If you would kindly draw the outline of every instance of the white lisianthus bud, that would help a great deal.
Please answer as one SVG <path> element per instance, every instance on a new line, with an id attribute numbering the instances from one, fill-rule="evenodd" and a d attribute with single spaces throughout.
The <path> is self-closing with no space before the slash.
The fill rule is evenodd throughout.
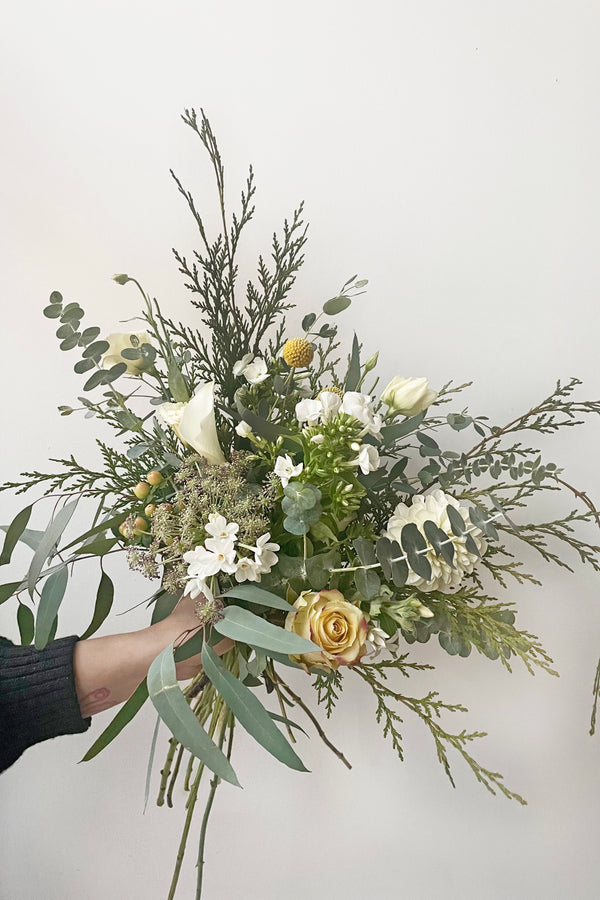
<path id="1" fill-rule="evenodd" d="M 325 436 L 322 434 L 314 434 L 310 439 L 311 442 L 317 444 L 317 445 L 321 445 L 323 444 L 325 440 Z"/>
<path id="2" fill-rule="evenodd" d="M 405 378 L 397 375 L 389 383 L 381 395 L 381 399 L 391 410 L 407 417 L 411 417 L 428 408 L 438 398 L 438 393 L 429 388 L 428 378 Z"/>
<path id="3" fill-rule="evenodd" d="M 121 356 L 121 351 L 126 350 L 137 349 L 138 345 L 151 343 L 151 339 L 147 331 L 141 332 L 119 333 L 110 334 L 104 339 L 108 342 L 109 347 L 104 355 L 100 366 L 104 369 L 109 369 L 119 363 L 127 363 L 126 373 L 133 375 L 139 375 L 144 371 L 151 367 L 147 358 L 141 356 L 137 359 L 126 359 Z M 132 337 L 136 341 L 135 348 L 132 342 Z"/>
<path id="4" fill-rule="evenodd" d="M 235 429 L 236 433 L 243 438 L 248 438 L 252 433 L 252 429 L 250 425 L 246 421 L 242 420 L 238 424 Z"/>

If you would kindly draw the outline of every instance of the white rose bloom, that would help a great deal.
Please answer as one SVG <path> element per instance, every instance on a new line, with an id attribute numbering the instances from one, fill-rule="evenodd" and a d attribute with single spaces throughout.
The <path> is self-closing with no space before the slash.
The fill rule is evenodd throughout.
<path id="1" fill-rule="evenodd" d="M 448 537 L 454 547 L 453 569 L 441 556 L 437 556 L 427 541 L 429 550 L 424 555 L 431 565 L 431 579 L 426 581 L 409 569 L 407 584 L 425 592 L 435 590 L 447 592 L 459 586 L 465 574 L 471 573 L 479 557 L 469 552 L 465 547 L 466 535 L 460 537 L 453 534 L 446 510 L 448 505 L 453 506 L 460 514 L 482 556 L 487 548 L 487 544 L 480 530 L 471 525 L 467 508 L 460 505 L 457 500 L 438 489 L 425 496 L 416 494 L 410 506 L 399 503 L 387 525 L 386 536 L 400 543 L 402 528 L 409 523 L 415 523 L 425 538 L 423 527 L 425 521 L 433 521 Z"/>
<path id="2" fill-rule="evenodd" d="M 356 462 L 360 468 L 362 472 L 366 475 L 378 469 L 380 464 L 380 458 L 377 449 L 373 446 L 369 444 L 363 444 L 360 449 Z"/>
<path id="3" fill-rule="evenodd" d="M 323 406 L 320 400 L 307 398 L 297 402 L 295 409 L 295 415 L 297 420 L 301 425 L 304 421 L 310 424 L 316 424 L 323 413 Z"/>
<path id="4" fill-rule="evenodd" d="M 291 479 L 298 476 L 302 471 L 304 467 L 302 462 L 294 466 L 293 461 L 289 455 L 285 454 L 284 456 L 278 456 L 275 463 L 274 472 L 281 480 L 282 486 L 285 488 Z"/>
<path id="5" fill-rule="evenodd" d="M 267 364 L 262 358 L 256 357 L 253 361 L 248 364 L 243 370 L 242 374 L 250 384 L 255 385 L 262 382 L 268 378 Z"/>
<path id="6" fill-rule="evenodd" d="M 237 377 L 243 375 L 244 369 L 251 363 L 253 359 L 253 353 L 248 353 L 235 363 L 232 371 L 233 375 Z"/>
<path id="7" fill-rule="evenodd" d="M 180 404 L 164 404 L 157 409 L 164 417 L 165 413 L 164 407 L 170 407 L 167 413 L 179 418 L 177 426 L 171 425 L 180 439 L 192 448 L 210 464 L 225 464 L 225 458 L 219 444 L 216 428 L 214 410 L 214 382 L 208 382 L 201 385 L 188 403 L 184 404 L 180 417 L 178 411 L 171 409 Z"/>
<path id="8" fill-rule="evenodd" d="M 257 562 L 247 557 L 243 557 L 238 560 L 235 572 L 235 578 L 238 583 L 246 581 L 253 581 L 255 582 L 260 580 L 260 575 L 259 566 Z"/>
<path id="9" fill-rule="evenodd" d="M 256 562 L 259 567 L 258 571 L 262 574 L 266 574 L 278 562 L 277 552 L 280 548 L 280 545 L 274 542 L 270 542 L 270 533 L 268 532 L 257 539 L 255 553 L 255 558 Z"/>
<path id="10" fill-rule="evenodd" d="M 342 404 L 342 399 L 337 393 L 329 391 L 322 391 L 319 395 L 319 400 L 322 406 L 322 411 L 321 416 L 323 422 L 328 422 L 338 413 Z"/>
<path id="11" fill-rule="evenodd" d="M 428 408 L 438 398 L 438 393 L 429 388 L 428 378 L 421 377 L 417 378 L 413 377 L 406 378 L 396 375 L 383 391 L 381 399 L 390 409 L 407 417 L 411 417 Z"/>
<path id="12" fill-rule="evenodd" d="M 144 370 L 148 368 L 148 362 L 144 357 L 134 360 L 125 359 L 121 356 L 121 352 L 126 349 L 132 349 L 131 337 L 137 338 L 138 346 L 145 343 L 150 344 L 151 340 L 150 335 L 145 331 L 141 332 L 119 333 L 110 334 L 104 339 L 109 343 L 109 347 L 102 359 L 101 364 L 101 368 L 108 369 L 119 363 L 127 363 L 126 373 L 133 375 L 140 375 Z"/>
<path id="13" fill-rule="evenodd" d="M 252 428 L 246 421 L 242 420 L 238 424 L 235 429 L 236 433 L 243 438 L 248 438 L 252 433 Z"/>
<path id="14" fill-rule="evenodd" d="M 206 532 L 214 538 L 229 538 L 235 541 L 239 530 L 239 526 L 236 522 L 227 523 L 225 517 L 219 514 L 211 513 L 209 516 L 209 520 L 205 527 Z"/>

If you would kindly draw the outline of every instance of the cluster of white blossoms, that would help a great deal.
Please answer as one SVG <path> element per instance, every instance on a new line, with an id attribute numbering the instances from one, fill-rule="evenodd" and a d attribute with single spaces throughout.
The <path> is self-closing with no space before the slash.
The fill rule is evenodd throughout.
<path id="1" fill-rule="evenodd" d="M 296 404 L 295 411 L 296 418 L 300 424 L 306 423 L 313 425 L 319 422 L 327 422 L 340 413 L 344 413 L 354 418 L 364 425 L 362 435 L 371 434 L 378 440 L 382 438 L 381 431 L 383 421 L 382 417 L 374 412 L 371 396 L 353 391 L 345 392 L 342 397 L 332 391 L 320 391 L 319 396 L 315 399 L 308 398 L 300 401 Z"/>
<path id="2" fill-rule="evenodd" d="M 228 523 L 224 516 L 212 512 L 204 529 L 211 536 L 201 545 L 183 555 L 183 559 L 188 565 L 188 592 L 194 599 L 201 594 L 210 596 L 207 580 L 221 572 L 233 576 L 238 583 L 246 581 L 259 581 L 262 574 L 268 573 L 277 562 L 277 552 L 281 548 L 278 544 L 270 541 L 269 531 L 257 539 L 256 546 L 251 547 L 238 542 L 239 525 L 234 522 Z M 250 551 L 254 556 L 240 555 L 240 548 Z"/>
<path id="3" fill-rule="evenodd" d="M 387 525 L 386 536 L 400 543 L 402 528 L 409 523 L 415 524 L 427 542 L 428 548 L 424 555 L 431 567 L 431 578 L 427 581 L 410 569 L 406 584 L 426 592 L 435 590 L 447 593 L 459 586 L 464 576 L 472 571 L 479 557 L 466 548 L 467 531 L 471 536 L 480 554 L 484 553 L 488 547 L 481 530 L 470 524 L 468 508 L 463 506 L 453 497 L 438 489 L 425 496 L 416 494 L 410 506 L 401 502 L 397 506 Z M 449 565 L 443 557 L 436 554 L 426 537 L 423 526 L 426 521 L 433 521 L 448 537 L 448 541 L 454 546 L 453 566 Z M 465 534 L 458 536 L 453 533 L 447 510 L 448 505 L 454 507 L 463 519 L 466 528 Z"/>
<path id="4" fill-rule="evenodd" d="M 363 425 L 361 436 L 371 434 L 377 439 L 381 439 L 382 418 L 374 412 L 371 398 L 367 395 L 356 392 L 347 392 L 342 396 L 332 391 L 322 391 L 316 399 L 307 398 L 296 403 L 295 416 L 300 425 L 314 426 L 320 423 L 327 423 L 341 413 L 351 416 Z M 350 446 L 358 455 L 348 464 L 360 468 L 364 475 L 379 469 L 380 459 L 377 449 L 371 444 L 364 444 L 354 441 Z M 303 470 L 303 463 L 295 465 L 290 456 L 286 454 L 277 458 L 274 469 L 285 488 L 291 479 L 297 477 Z M 319 445 L 325 441 L 325 434 L 316 433 L 309 439 Z"/>
<path id="5" fill-rule="evenodd" d="M 254 385 L 259 384 L 268 378 L 268 373 L 266 361 L 260 357 L 254 357 L 252 353 L 247 353 L 233 365 L 233 375 L 237 377 L 244 377 L 249 384 Z"/>

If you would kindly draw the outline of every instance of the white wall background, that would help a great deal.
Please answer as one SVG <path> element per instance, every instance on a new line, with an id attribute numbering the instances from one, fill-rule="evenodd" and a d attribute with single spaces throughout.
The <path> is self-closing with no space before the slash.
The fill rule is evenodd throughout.
<path id="1" fill-rule="evenodd" d="M 0 57 L 2 102 L 2 243 L 1 290 L 2 480 L 71 452 L 94 461 L 95 424 L 57 417 L 56 405 L 73 401 L 81 387 L 70 356 L 59 354 L 52 324 L 40 314 L 51 290 L 59 289 L 107 331 L 138 311 L 135 292 L 110 282 L 114 271 L 133 273 L 179 317 L 194 318 L 168 248 L 192 249 L 195 229 L 167 173 L 172 165 L 195 190 L 202 208 L 215 209 L 212 180 L 197 143 L 177 118 L 184 106 L 205 106 L 220 140 L 235 198 L 250 160 L 258 173 L 258 214 L 243 256 L 249 266 L 275 226 L 304 197 L 311 226 L 307 262 L 295 296 L 305 313 L 332 293 L 355 271 L 370 278 L 370 294 L 345 318 L 346 337 L 355 326 L 369 349 L 382 348 L 382 375 L 427 373 L 433 384 L 477 379 L 468 396 L 472 409 L 503 423 L 547 394 L 557 377 L 579 376 L 586 382 L 581 396 L 598 396 L 598 225 L 600 133 L 597 116 L 599 8 L 583 0 L 528 2 L 477 0 L 268 2 L 87 2 L 25 0 L 4 10 Z M 328 730 L 355 765 L 350 774 L 315 739 L 300 745 L 312 775 L 285 772 L 248 740 L 238 740 L 237 766 L 245 791 L 221 788 L 210 828 L 206 900 L 327 897 L 337 900 L 565 900 L 591 900 L 600 894 L 597 829 L 600 794 L 600 741 L 587 736 L 592 680 L 600 642 L 599 581 L 578 567 L 572 578 L 532 561 L 545 587 L 513 590 L 522 626 L 540 635 L 562 673 L 560 679 L 503 670 L 484 658 L 449 659 L 433 641 L 414 655 L 438 668 L 413 680 L 414 694 L 434 688 L 471 709 L 455 726 L 488 730 L 476 754 L 530 800 L 527 809 L 486 794 L 457 760 L 454 792 L 434 759 L 432 744 L 418 721 L 405 721 L 407 763 L 401 765 L 374 725 L 371 698 L 352 681 Z M 102 900 L 107 897 L 165 899 L 183 818 L 182 809 L 141 811 L 153 716 L 148 709 L 108 751 L 90 764 L 75 765 L 112 714 L 98 716 L 90 733 L 34 747 L 0 781 L 0 896 L 5 900 Z M 549 457 L 564 465 L 568 479 L 600 495 L 596 471 L 598 422 L 552 441 Z M 60 634 L 85 629 L 93 600 L 84 574 L 64 603 Z M 143 598 L 148 584 L 124 573 L 115 606 L 120 612 Z M 179 896 L 193 897 L 196 822 Z M 140 609 L 102 631 L 139 628 L 146 620 Z M 9 602 L 0 609 L 0 633 L 16 636 Z M 0 520 L 7 522 L 22 503 L 3 493 Z M 539 515 L 557 511 L 546 502 Z"/>

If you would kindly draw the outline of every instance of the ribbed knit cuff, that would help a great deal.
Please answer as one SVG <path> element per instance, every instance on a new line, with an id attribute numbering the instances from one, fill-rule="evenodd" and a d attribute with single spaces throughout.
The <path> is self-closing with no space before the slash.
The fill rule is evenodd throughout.
<path id="1" fill-rule="evenodd" d="M 0 643 L 0 729 L 2 736 L 0 743 L 0 764 L 10 765 L 28 746 L 56 736 L 83 732 L 88 729 L 91 720 L 82 717 L 76 693 L 73 666 L 73 648 L 79 637 L 71 636 L 52 641 L 44 650 Z M 5 762 L 5 752 L 10 757 Z"/>

